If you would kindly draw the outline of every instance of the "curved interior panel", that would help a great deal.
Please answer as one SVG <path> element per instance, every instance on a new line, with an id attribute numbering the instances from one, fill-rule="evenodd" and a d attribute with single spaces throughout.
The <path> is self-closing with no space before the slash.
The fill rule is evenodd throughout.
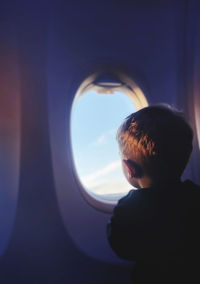
<path id="1" fill-rule="evenodd" d="M 16 211 L 16 210 L 19 176 L 20 145 L 20 109 L 19 76 L 17 52 L 14 48 L 10 46 L 9 39 L 5 37 L 5 46 L 0 52 L 0 59 L 1 63 L 0 68 L 0 141 L 0 233 L 0 255 L 2 255 L 6 248 L 11 233 Z"/>
<path id="2" fill-rule="evenodd" d="M 109 181 L 113 188 L 108 194 L 112 194 L 112 190 L 115 190 L 114 178 L 121 169 L 115 135 L 116 129 L 125 117 L 134 111 L 138 108 L 134 104 L 134 93 L 132 92 L 133 100 L 124 93 L 100 94 L 95 91 L 90 90 L 74 100 L 74 96 L 67 96 L 63 93 L 55 103 L 55 93 L 49 91 L 49 121 L 52 157 L 54 177 L 59 205 L 64 224 L 68 233 L 77 247 L 87 255 L 93 258 L 106 262 L 119 263 L 124 262 L 115 256 L 108 243 L 106 236 L 106 226 L 115 203 L 117 199 L 108 200 L 108 198 L 102 200 L 102 195 L 107 195 L 101 191 L 101 185 L 97 183 L 104 181 L 104 190 L 108 191 L 111 186 L 105 182 Z M 78 169 L 83 175 L 86 180 L 93 187 L 85 189 L 78 177 L 74 166 L 74 162 L 78 165 L 83 167 Z M 74 143 L 73 148 L 77 155 L 73 157 L 71 149 L 71 143 Z M 92 129 L 93 133 L 84 134 Z M 107 174 L 111 174 L 109 178 L 105 180 Z M 90 175 L 90 171 L 95 171 L 95 174 Z M 121 170 L 121 177 L 126 181 Z M 105 143 L 109 142 L 104 149 Z M 77 106 L 76 110 L 71 109 Z M 127 187 L 130 191 L 129 183 Z M 103 116 L 103 122 L 100 116 Z M 94 115 L 97 119 L 95 122 Z M 119 194 L 119 192 L 113 194 Z"/>

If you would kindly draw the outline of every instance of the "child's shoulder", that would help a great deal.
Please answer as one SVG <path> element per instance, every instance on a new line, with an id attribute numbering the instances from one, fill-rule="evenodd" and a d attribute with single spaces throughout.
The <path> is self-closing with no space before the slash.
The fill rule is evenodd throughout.
<path id="1" fill-rule="evenodd" d="M 190 207 L 193 208 L 199 208 L 200 198 L 200 186 L 195 183 L 194 182 L 190 180 L 187 180 L 183 182 L 184 197 L 188 204 L 190 204 Z"/>
<path id="2" fill-rule="evenodd" d="M 118 200 L 118 204 L 116 205 L 122 205 L 128 202 L 133 198 L 134 194 L 134 192 L 137 190 L 132 190 L 134 189 L 131 190 L 124 196 L 120 199 Z"/>
<path id="3" fill-rule="evenodd" d="M 145 188 L 141 189 L 133 189 L 129 191 L 127 195 L 126 195 L 120 199 L 119 198 L 118 204 L 121 205 L 126 204 L 133 201 L 133 198 L 135 201 L 135 199 L 140 197 L 141 196 L 146 195 L 146 193 L 151 192 L 149 188 Z"/>
<path id="4" fill-rule="evenodd" d="M 138 202 L 138 199 L 140 199 L 140 196 L 142 192 L 142 190 L 138 189 L 133 189 L 129 191 L 125 196 L 120 199 L 119 200 L 116 206 L 117 208 L 124 209 L 122 208 L 126 209 L 131 208 Z"/>
<path id="5" fill-rule="evenodd" d="M 199 193 L 200 193 L 200 186 L 195 183 L 192 181 L 188 179 L 184 181 L 183 184 L 183 185 L 186 190 L 190 190 L 195 191 Z"/>
<path id="6" fill-rule="evenodd" d="M 117 204 L 114 208 L 113 212 L 113 216 L 118 220 L 122 220 L 124 223 L 124 220 L 129 219 L 128 217 L 130 214 L 131 208 L 134 208 L 133 203 L 134 203 L 134 199 L 135 191 L 137 190 L 130 190 L 127 194 L 120 199 L 119 199 Z"/>

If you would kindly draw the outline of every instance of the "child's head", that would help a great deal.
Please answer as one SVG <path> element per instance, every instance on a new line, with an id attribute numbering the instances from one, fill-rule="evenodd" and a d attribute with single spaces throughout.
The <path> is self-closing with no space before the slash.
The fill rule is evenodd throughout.
<path id="1" fill-rule="evenodd" d="M 119 128 L 117 134 L 117 138 L 123 162 L 124 173 L 131 184 L 137 187 L 145 187 L 138 184 L 138 180 L 148 178 L 152 184 L 163 181 L 180 179 L 183 172 L 189 159 L 192 149 L 193 131 L 183 116 L 183 113 L 176 110 L 167 105 L 157 105 L 144 108 L 128 116 Z"/>

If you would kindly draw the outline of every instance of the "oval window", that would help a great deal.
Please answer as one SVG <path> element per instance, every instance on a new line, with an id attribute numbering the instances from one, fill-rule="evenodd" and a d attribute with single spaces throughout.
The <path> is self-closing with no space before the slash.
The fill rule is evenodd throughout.
<path id="1" fill-rule="evenodd" d="M 147 105 L 144 95 L 143 98 L 138 100 L 136 93 L 128 87 L 120 82 L 109 81 L 103 82 L 101 81 L 92 84 L 76 96 L 73 103 L 71 114 L 71 143 L 76 175 L 80 183 L 81 190 L 84 191 L 84 196 L 88 196 L 90 200 L 97 200 L 103 203 L 115 204 L 117 200 L 127 193 L 132 187 L 127 181 L 123 174 L 116 136 L 117 129 L 124 119 L 130 114 Z"/>

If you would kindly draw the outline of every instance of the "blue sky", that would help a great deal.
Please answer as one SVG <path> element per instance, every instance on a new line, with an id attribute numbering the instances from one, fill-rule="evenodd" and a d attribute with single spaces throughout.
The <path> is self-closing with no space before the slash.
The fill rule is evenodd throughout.
<path id="1" fill-rule="evenodd" d="M 102 195 L 114 193 L 120 193 L 129 191 L 132 187 L 128 183 L 123 175 L 121 165 L 116 138 L 116 133 L 119 126 L 125 117 L 135 111 L 135 107 L 132 101 L 127 96 L 122 93 L 116 92 L 113 94 L 99 94 L 95 91 L 90 91 L 79 98 L 73 106 L 71 116 L 71 135 L 73 154 L 76 169 L 82 184 L 87 190 L 91 190 L 95 193 Z"/>

